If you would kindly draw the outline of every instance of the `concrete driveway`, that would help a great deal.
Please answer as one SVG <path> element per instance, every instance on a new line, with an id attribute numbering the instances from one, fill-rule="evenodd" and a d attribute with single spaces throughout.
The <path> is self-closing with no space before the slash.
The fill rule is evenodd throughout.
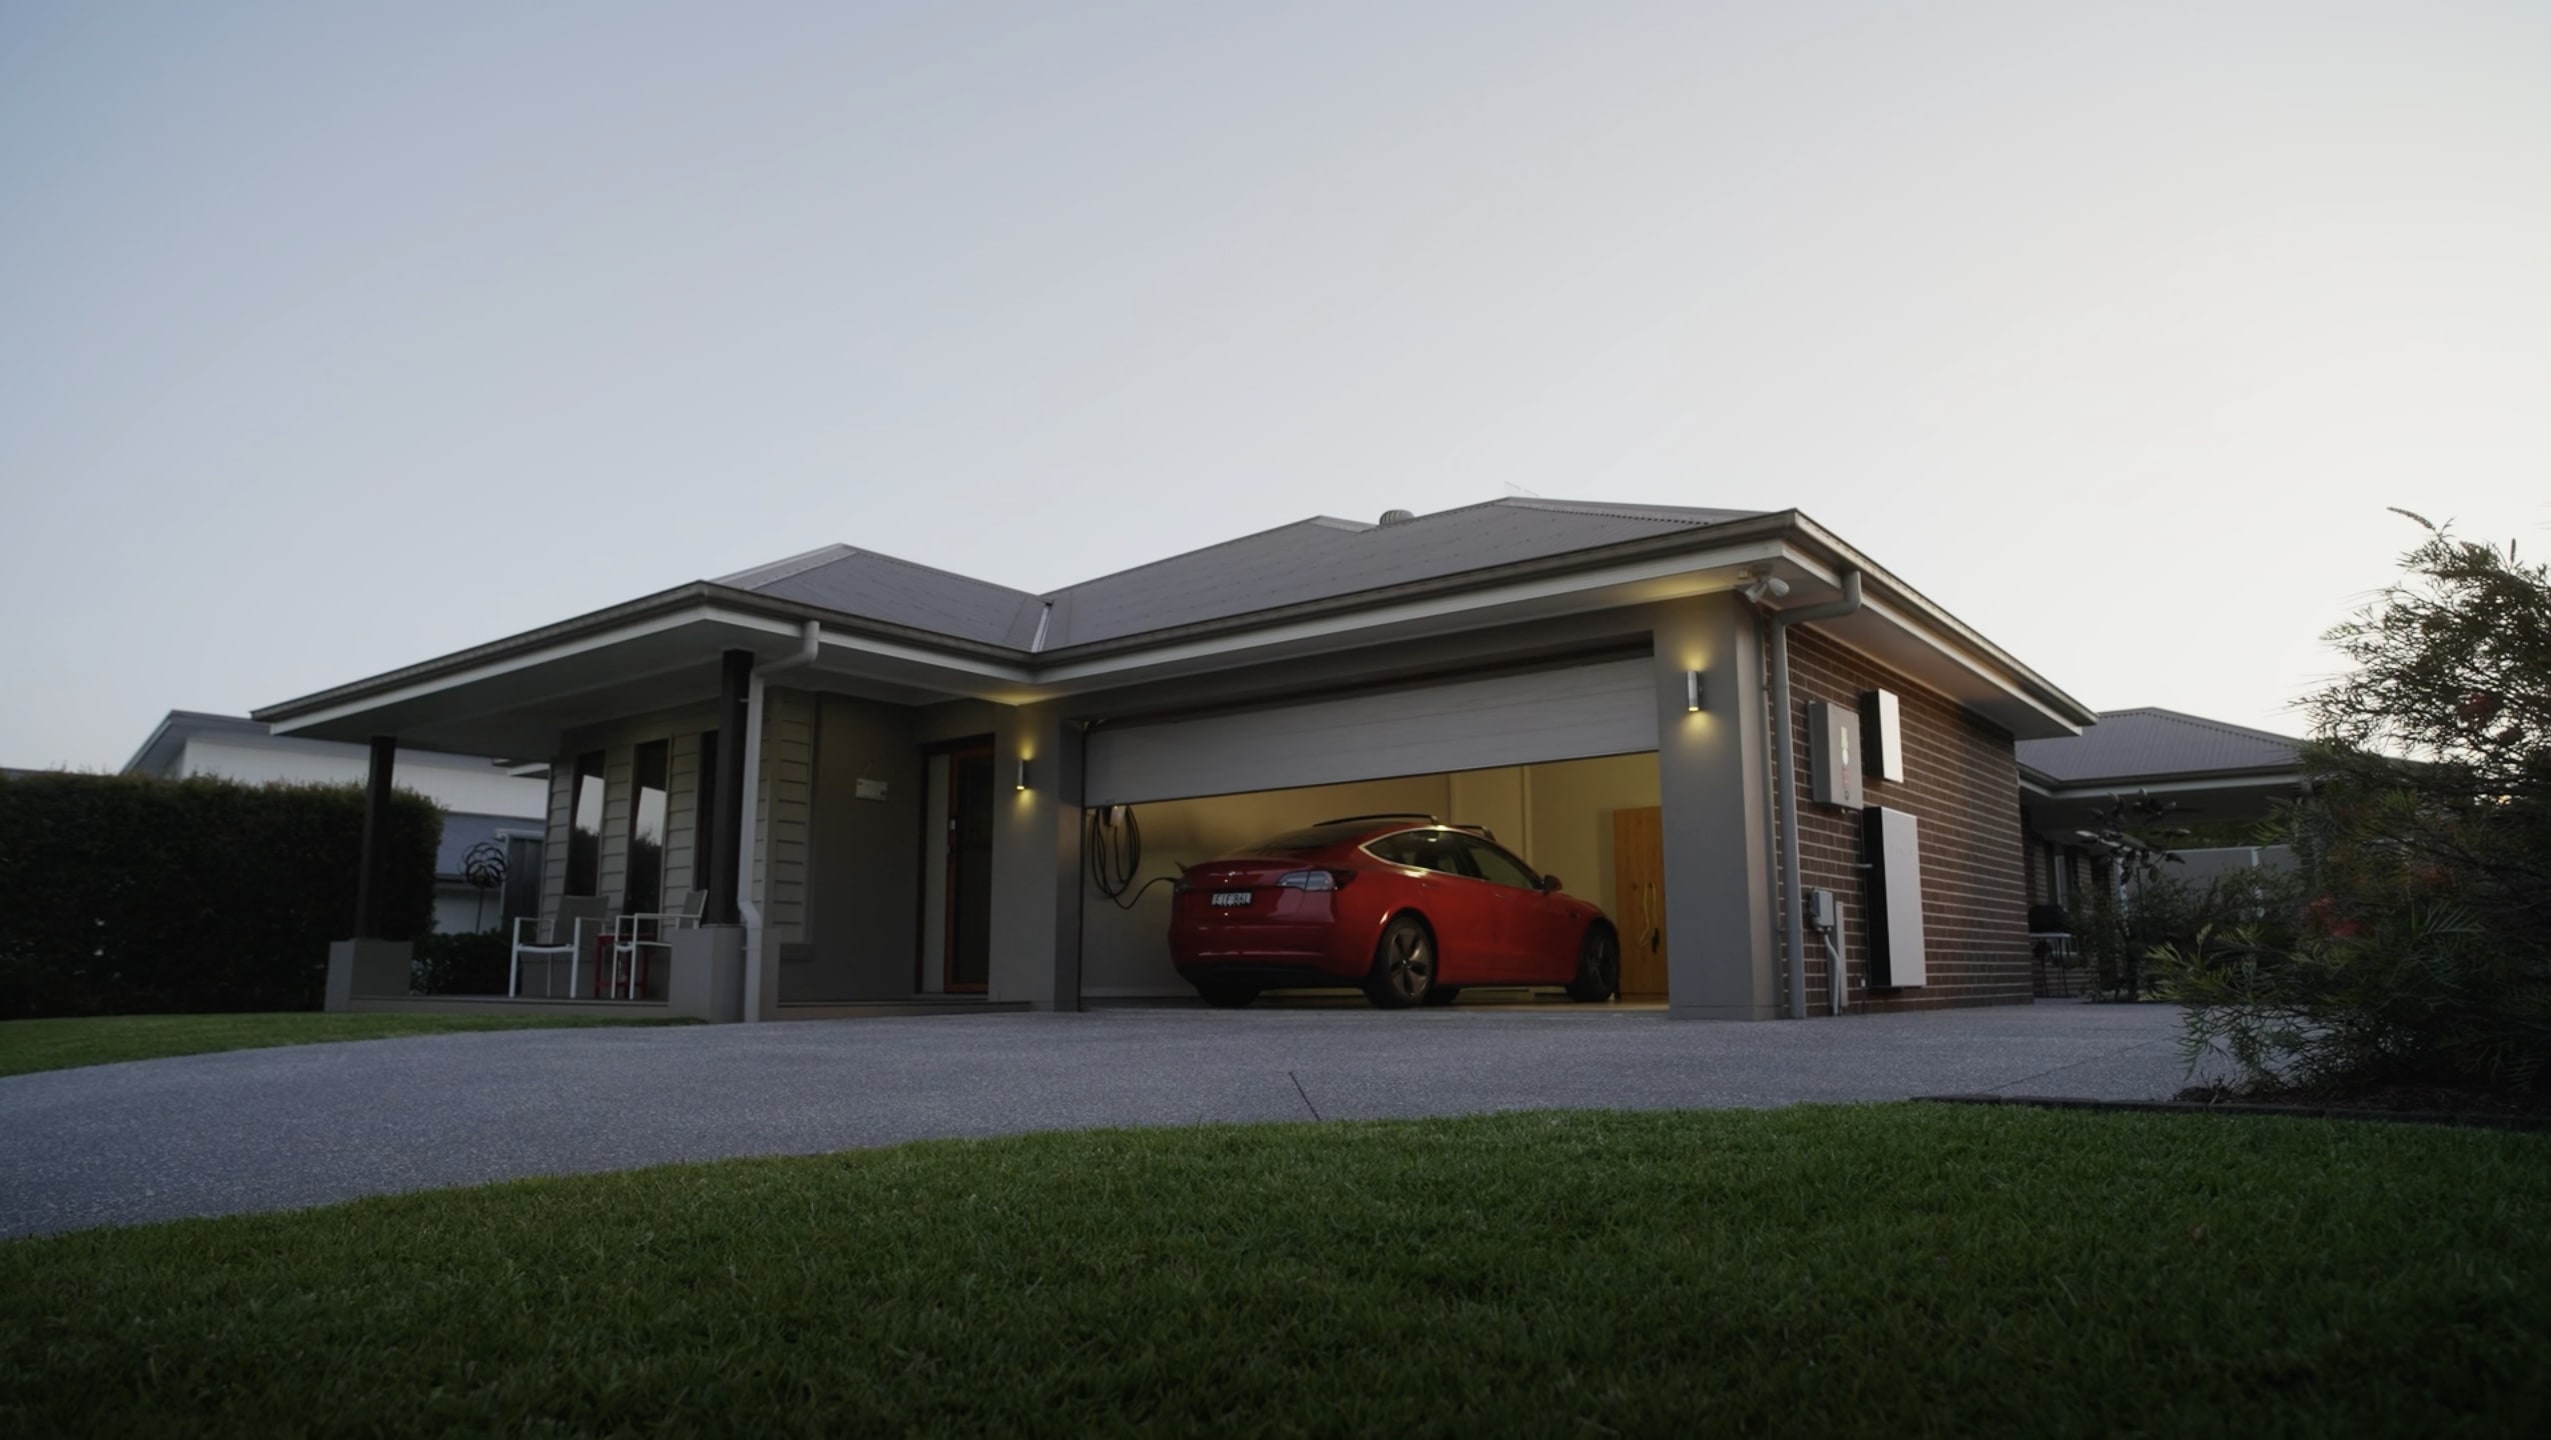
<path id="1" fill-rule="evenodd" d="M 1114 1009 L 1086 1013 L 878 1019 L 714 1027 L 474 1033 L 254 1050 L 0 1078 L 0 1236 L 299 1207 L 375 1194 L 740 1156 L 815 1153 L 924 1138 L 1094 1127 L 1431 1116 L 1526 1108 L 1757 1107 L 1971 1092 L 2161 1099 L 2188 1083 L 2177 1049 L 2175 1008 L 2062 1003 L 1793 1024 L 1668 1023 L 1660 1013 L 1499 1006 L 1435 1011 Z"/>

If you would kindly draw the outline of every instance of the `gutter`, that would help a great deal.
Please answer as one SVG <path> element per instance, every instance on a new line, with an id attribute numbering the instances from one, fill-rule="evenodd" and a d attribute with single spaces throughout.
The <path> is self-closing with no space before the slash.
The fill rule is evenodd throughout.
<path id="1" fill-rule="evenodd" d="M 1862 603 L 1862 573 L 1851 567 L 1840 576 L 1841 597 L 1833 602 L 1775 614 L 1770 623 L 1770 654 L 1772 702 L 1775 713 L 1774 774 L 1779 836 L 1778 862 L 1783 894 L 1783 935 L 1789 1019 L 1806 1018 L 1804 990 L 1804 926 L 1794 747 L 1795 741 L 1786 632 L 1794 624 L 1838 618 L 1858 611 Z M 1841 1009 L 1841 967 L 1836 966 L 1834 1008 Z"/>
<path id="2" fill-rule="evenodd" d="M 811 619 L 803 623 L 798 652 L 755 667 L 748 685 L 743 767 L 745 782 L 741 803 L 741 838 L 736 859 L 738 908 L 745 927 L 745 1021 L 754 1023 L 765 1018 L 776 1002 L 776 969 L 767 964 L 763 944 L 764 918 L 753 883 L 753 865 L 760 848 L 758 840 L 761 758 L 766 676 L 812 665 L 822 645 L 822 623 Z"/>

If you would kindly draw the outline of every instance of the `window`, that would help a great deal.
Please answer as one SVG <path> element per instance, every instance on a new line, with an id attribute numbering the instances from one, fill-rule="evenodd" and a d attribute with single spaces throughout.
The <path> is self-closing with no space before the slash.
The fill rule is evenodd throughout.
<path id="1" fill-rule="evenodd" d="M 597 751 L 580 755 L 576 760 L 571 793 L 571 821 L 565 894 L 580 896 L 598 895 L 599 865 L 605 791 L 605 753 Z"/>
<path id="2" fill-rule="evenodd" d="M 667 804 L 669 741 L 657 740 L 635 746 L 626 875 L 621 909 L 632 914 L 661 912 L 663 861 Z"/>
<path id="3" fill-rule="evenodd" d="M 1493 883 L 1514 888 L 1539 890 L 1538 876 L 1520 861 L 1495 845 L 1472 836 L 1460 835 L 1453 838 L 1467 854 L 1479 876 Z"/>
<path id="4" fill-rule="evenodd" d="M 1366 846 L 1368 852 L 1390 864 L 1416 867 L 1445 874 L 1478 878 L 1478 873 L 1456 841 L 1461 837 L 1442 831 L 1415 830 L 1387 836 Z"/>

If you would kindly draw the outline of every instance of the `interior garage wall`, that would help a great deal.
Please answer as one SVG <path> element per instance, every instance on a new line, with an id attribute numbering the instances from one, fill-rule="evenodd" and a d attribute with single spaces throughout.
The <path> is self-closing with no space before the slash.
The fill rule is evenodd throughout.
<path id="1" fill-rule="evenodd" d="M 1521 845 L 1509 840 L 1538 871 L 1559 877 L 1564 892 L 1597 905 L 1619 925 L 1614 896 L 1613 811 L 1657 806 L 1661 795 L 1657 755 L 1650 753 L 1548 763 L 1524 768 L 1529 798 L 1529 821 Z"/>
<path id="2" fill-rule="evenodd" d="M 811 787 L 807 819 L 805 924 L 783 954 L 780 980 L 782 1001 L 827 1001 L 910 996 L 917 948 L 916 896 L 920 885 L 920 831 L 926 779 L 910 709 L 838 695 L 799 696 L 812 716 Z M 858 797 L 863 779 L 884 788 L 873 798 Z"/>
<path id="3" fill-rule="evenodd" d="M 1453 817 L 1447 777 L 1438 775 L 1148 803 L 1134 807 L 1144 845 L 1136 886 L 1156 876 L 1176 876 L 1179 865 L 1201 862 L 1288 830 L 1347 815 L 1406 811 Z M 1167 941 L 1171 897 L 1168 884 L 1155 885 L 1128 911 L 1097 892 L 1083 877 L 1083 997 L 1097 999 L 1193 995 L 1170 963 Z"/>
<path id="4" fill-rule="evenodd" d="M 2020 779 L 2011 735 L 1817 630 L 1802 626 L 1790 636 L 1803 884 L 1836 892 L 1843 904 L 1850 1005 L 1878 1010 L 2026 1002 L 2032 997 L 2032 971 L 2026 935 L 2026 861 L 2016 797 Z M 1909 812 L 1918 818 L 1929 985 L 1919 989 L 1866 991 L 1866 920 L 1859 812 L 1808 803 L 1809 747 L 1806 707 L 1811 698 L 1856 707 L 1860 693 L 1882 687 L 1899 694 L 1907 778 L 1904 782 L 1866 781 L 1866 802 Z M 1828 1014 L 1826 968 L 1820 942 L 1810 934 L 1806 966 L 1809 1014 Z"/>

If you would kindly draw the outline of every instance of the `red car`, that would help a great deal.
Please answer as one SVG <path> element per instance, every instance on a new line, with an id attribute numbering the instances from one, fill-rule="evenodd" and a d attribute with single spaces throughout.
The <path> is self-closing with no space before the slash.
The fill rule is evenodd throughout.
<path id="1" fill-rule="evenodd" d="M 1573 1000 L 1598 1003 L 1617 993 L 1620 950 L 1615 932 L 1598 907 L 1560 893 L 1558 879 L 1537 874 L 1478 827 L 1446 825 L 1426 815 L 1375 815 L 1334 820 L 1272 838 L 1227 857 L 1186 868 L 1175 889 L 1169 938 L 1173 963 L 1209 1004 L 1244 1006 L 1269 987 L 1357 985 L 1381 1008 L 1448 1003 L 1466 985 L 1564 985 Z"/>

